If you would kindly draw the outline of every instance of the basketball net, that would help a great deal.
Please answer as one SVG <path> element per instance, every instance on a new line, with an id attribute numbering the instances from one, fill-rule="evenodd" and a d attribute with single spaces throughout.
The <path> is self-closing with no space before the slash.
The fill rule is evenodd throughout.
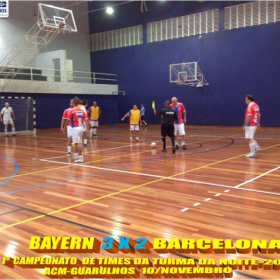
<path id="1" fill-rule="evenodd" d="M 68 27 L 67 26 L 66 24 L 61 22 L 59 25 L 59 29 L 62 30 L 63 35 L 65 35 L 67 32 L 70 33 L 72 32 L 72 29 Z"/>
<path id="2" fill-rule="evenodd" d="M 183 78 L 177 78 L 176 83 L 178 85 L 184 85 L 185 81 L 185 79 Z"/>

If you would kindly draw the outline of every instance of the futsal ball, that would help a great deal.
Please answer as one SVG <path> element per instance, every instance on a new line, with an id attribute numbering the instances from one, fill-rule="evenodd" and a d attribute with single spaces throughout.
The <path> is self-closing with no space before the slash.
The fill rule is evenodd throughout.
<path id="1" fill-rule="evenodd" d="M 155 148 L 156 144 L 157 143 L 153 142 L 151 144 L 151 148 Z"/>

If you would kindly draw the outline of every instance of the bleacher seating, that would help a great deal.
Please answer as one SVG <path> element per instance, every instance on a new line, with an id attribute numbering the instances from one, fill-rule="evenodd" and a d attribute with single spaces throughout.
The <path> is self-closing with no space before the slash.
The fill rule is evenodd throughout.
<path id="1" fill-rule="evenodd" d="M 14 78 L 14 79 L 19 80 L 28 80 L 43 81 L 47 81 L 47 77 L 46 76 L 42 76 L 42 71 L 37 69 L 32 69 L 32 76 L 31 73 L 31 69 L 22 69 Z M 4 75 L 5 76 L 2 72 L 0 75 L 0 79 L 4 79 Z M 6 68 L 5 73 L 13 69 L 11 68 Z M 19 69 L 14 68 L 13 70 L 16 72 Z M 11 76 L 12 78 L 12 75 Z"/>

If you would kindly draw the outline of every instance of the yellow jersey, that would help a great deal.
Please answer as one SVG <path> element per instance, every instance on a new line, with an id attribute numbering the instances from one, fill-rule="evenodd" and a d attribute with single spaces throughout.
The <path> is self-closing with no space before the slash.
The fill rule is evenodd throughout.
<path id="1" fill-rule="evenodd" d="M 130 124 L 133 125 L 138 125 L 140 121 L 141 116 L 140 111 L 139 109 L 133 109 L 129 111 L 127 115 L 131 116 L 130 117 Z"/>
<path id="2" fill-rule="evenodd" d="M 86 109 L 84 105 L 80 105 L 77 107 L 81 109 L 86 113 L 87 113 Z"/>
<path id="3" fill-rule="evenodd" d="M 98 120 L 101 113 L 101 111 L 99 107 L 97 105 L 96 107 L 92 106 L 91 106 L 88 111 L 90 118 L 92 121 L 96 121 Z"/>

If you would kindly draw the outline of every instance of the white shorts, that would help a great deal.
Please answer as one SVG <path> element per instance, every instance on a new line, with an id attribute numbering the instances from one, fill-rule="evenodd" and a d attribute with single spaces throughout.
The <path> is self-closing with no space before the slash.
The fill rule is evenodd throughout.
<path id="1" fill-rule="evenodd" d="M 3 122 L 4 125 L 13 124 L 13 122 L 12 118 L 8 119 L 5 119 L 4 117 Z"/>
<path id="2" fill-rule="evenodd" d="M 139 125 L 135 125 L 131 124 L 130 127 L 130 131 L 139 131 Z"/>
<path id="3" fill-rule="evenodd" d="M 90 121 L 90 126 L 93 127 L 98 127 L 99 126 L 99 122 L 97 121 Z"/>
<path id="4" fill-rule="evenodd" d="M 257 129 L 257 126 L 246 126 L 245 129 L 245 138 L 248 139 L 254 139 L 254 135 Z"/>
<path id="5" fill-rule="evenodd" d="M 185 135 L 185 128 L 184 123 L 180 124 L 174 124 L 174 134 L 175 136 L 178 135 L 182 136 Z"/>
<path id="6" fill-rule="evenodd" d="M 83 138 L 84 127 L 73 127 L 72 130 L 72 141 L 73 143 L 77 143 L 77 144 L 81 143 L 81 142 Z"/>
<path id="7" fill-rule="evenodd" d="M 72 127 L 71 126 L 67 126 L 67 138 L 72 138 Z"/>

